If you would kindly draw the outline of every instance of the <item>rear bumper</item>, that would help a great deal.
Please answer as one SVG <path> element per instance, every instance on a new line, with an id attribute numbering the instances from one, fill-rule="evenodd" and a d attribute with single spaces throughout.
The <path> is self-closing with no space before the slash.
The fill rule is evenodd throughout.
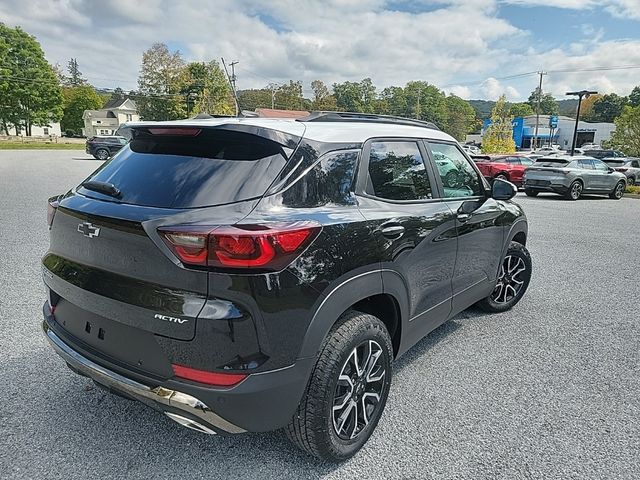
<path id="1" fill-rule="evenodd" d="M 56 321 L 46 314 L 42 326 L 45 336 L 58 355 L 63 358 L 73 372 L 92 378 L 96 383 L 112 392 L 141 402 L 166 414 L 172 419 L 184 426 L 206 433 L 236 434 L 248 431 L 266 431 L 278 429 L 286 425 L 294 413 L 303 394 L 314 359 L 302 359 L 291 366 L 280 370 L 251 375 L 235 387 L 228 389 L 214 389 L 187 382 L 146 378 L 134 371 L 128 376 L 120 366 L 112 365 L 86 352 L 55 331 Z"/>
<path id="2" fill-rule="evenodd" d="M 559 194 L 563 195 L 567 193 L 569 189 L 568 187 L 561 184 L 539 185 L 533 185 L 526 182 L 522 185 L 524 189 L 536 191 L 541 192 L 550 192 Z"/>

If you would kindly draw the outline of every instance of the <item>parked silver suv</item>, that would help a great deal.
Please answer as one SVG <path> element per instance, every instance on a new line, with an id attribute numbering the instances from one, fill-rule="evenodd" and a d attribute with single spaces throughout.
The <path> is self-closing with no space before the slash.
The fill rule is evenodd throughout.
<path id="1" fill-rule="evenodd" d="M 623 196 L 627 180 L 624 174 L 616 171 L 598 159 L 586 156 L 557 155 L 557 156 L 539 158 L 534 165 L 526 170 L 524 175 L 524 187 L 526 195 L 532 197 L 541 192 L 549 192 L 559 194 L 570 200 L 577 200 L 583 193 L 596 194 L 606 194 L 613 199 L 619 199 Z"/>
<path id="2" fill-rule="evenodd" d="M 627 185 L 634 185 L 640 181 L 640 159 L 627 157 L 625 158 L 608 158 L 602 159 L 606 164 L 617 171 L 625 174 L 627 178 Z"/>

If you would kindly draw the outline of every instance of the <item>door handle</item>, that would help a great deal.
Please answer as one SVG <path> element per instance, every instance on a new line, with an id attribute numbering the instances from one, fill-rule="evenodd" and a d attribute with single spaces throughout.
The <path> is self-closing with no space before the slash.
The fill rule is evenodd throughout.
<path id="1" fill-rule="evenodd" d="M 461 223 L 465 223 L 467 221 L 471 218 L 471 214 L 467 213 L 459 213 L 458 215 L 457 213 L 457 218 Z"/>
<path id="2" fill-rule="evenodd" d="M 395 239 L 399 238 L 404 234 L 405 230 L 404 226 L 398 225 L 388 225 L 390 226 L 383 227 L 381 231 L 383 236 L 390 239 Z"/>

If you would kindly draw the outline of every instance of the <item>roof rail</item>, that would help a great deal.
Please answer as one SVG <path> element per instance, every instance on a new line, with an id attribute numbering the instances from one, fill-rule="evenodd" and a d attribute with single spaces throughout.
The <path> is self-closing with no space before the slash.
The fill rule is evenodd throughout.
<path id="1" fill-rule="evenodd" d="M 302 122 L 361 122 L 382 123 L 422 127 L 439 130 L 435 124 L 431 122 L 408 118 L 386 115 L 350 112 L 322 111 L 314 111 L 307 116 L 302 118 L 298 118 L 297 121 Z"/>

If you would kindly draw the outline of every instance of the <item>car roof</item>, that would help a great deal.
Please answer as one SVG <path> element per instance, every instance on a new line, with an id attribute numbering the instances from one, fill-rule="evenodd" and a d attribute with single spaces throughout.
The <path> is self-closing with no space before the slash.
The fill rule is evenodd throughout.
<path id="1" fill-rule="evenodd" d="M 537 163 L 544 160 L 548 160 L 551 161 L 560 159 L 561 160 L 565 160 L 568 162 L 575 160 L 594 160 L 594 158 L 590 156 L 586 155 L 576 155 L 572 156 L 569 154 L 557 154 L 559 155 L 541 157 L 537 159 Z"/>
<path id="2" fill-rule="evenodd" d="M 245 125 L 270 129 L 316 141 L 338 143 L 361 143 L 373 137 L 406 137 L 425 138 L 455 142 L 454 138 L 442 131 L 424 126 L 410 125 L 370 121 L 360 121 L 353 120 L 342 122 L 317 120 L 310 122 L 302 122 L 291 119 L 262 118 L 250 117 L 244 118 L 228 117 L 220 118 L 191 119 L 157 122 L 128 122 L 126 127 L 137 128 L 164 126 L 215 127 L 225 125 Z"/>

